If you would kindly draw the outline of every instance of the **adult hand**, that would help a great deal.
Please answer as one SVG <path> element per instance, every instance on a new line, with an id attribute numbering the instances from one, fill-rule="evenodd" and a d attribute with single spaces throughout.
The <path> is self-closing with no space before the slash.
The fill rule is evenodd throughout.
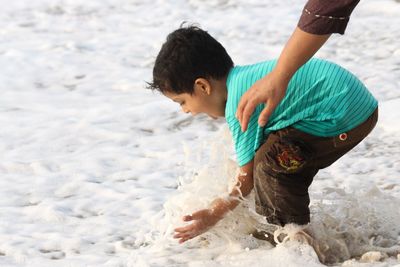
<path id="1" fill-rule="evenodd" d="M 265 106 L 263 110 L 260 114 L 258 120 L 258 124 L 261 126 L 265 126 L 276 107 L 277 107 L 285 95 L 289 80 L 291 80 L 282 75 L 281 75 L 275 70 L 274 70 L 252 85 L 252 87 L 242 96 L 237 109 L 236 116 L 241 126 L 242 132 L 246 132 L 250 118 L 254 111 L 257 106 L 262 103 L 265 103 Z"/>
<path id="2" fill-rule="evenodd" d="M 222 217 L 216 212 L 211 209 L 204 209 L 196 212 L 191 215 L 187 215 L 183 217 L 183 221 L 193 221 L 192 223 L 186 226 L 174 229 L 176 233 L 173 237 L 179 239 L 179 243 L 182 243 L 199 235 L 205 232 L 210 228 L 216 224 Z"/>
<path id="3" fill-rule="evenodd" d="M 261 103 L 267 104 L 259 117 L 258 122 L 260 126 L 265 126 L 273 112 L 285 95 L 287 87 L 291 78 L 300 67 L 308 61 L 329 38 L 331 34 L 319 35 L 311 34 L 303 31 L 297 27 L 286 44 L 279 58 L 276 66 L 273 71 L 257 82 L 243 95 L 239 103 L 236 116 L 239 121 L 243 132 L 247 130 L 249 120 L 256 107 Z"/>

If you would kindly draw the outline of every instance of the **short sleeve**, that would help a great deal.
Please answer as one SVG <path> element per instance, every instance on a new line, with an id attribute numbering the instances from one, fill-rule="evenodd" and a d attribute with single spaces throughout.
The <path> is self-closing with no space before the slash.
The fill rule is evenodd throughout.
<path id="1" fill-rule="evenodd" d="M 258 131 L 258 118 L 256 114 L 253 114 L 250 119 L 248 126 L 248 129 L 244 132 L 242 132 L 241 127 L 236 117 L 232 116 L 226 117 L 227 122 L 234 141 L 236 156 L 237 158 L 237 162 L 240 167 L 245 165 L 253 159 L 255 155 L 256 145 L 256 135 Z"/>
<path id="2" fill-rule="evenodd" d="M 309 33 L 314 34 L 320 35 L 333 33 L 337 33 L 344 34 L 346 28 L 350 18 L 352 12 L 360 0 L 309 0 L 306 4 L 303 10 L 302 14 L 298 23 L 298 27 L 302 30 Z"/>

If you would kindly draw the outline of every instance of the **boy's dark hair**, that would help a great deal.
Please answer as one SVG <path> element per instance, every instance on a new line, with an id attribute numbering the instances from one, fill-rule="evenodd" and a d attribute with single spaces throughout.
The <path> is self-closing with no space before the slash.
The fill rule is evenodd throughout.
<path id="1" fill-rule="evenodd" d="M 193 94 L 194 90 L 194 83 L 197 78 L 209 78 L 220 79 L 225 77 L 233 66 L 233 62 L 223 46 L 205 31 L 195 26 L 182 27 L 169 34 L 156 59 L 153 71 L 153 81 L 148 84 L 148 88 L 162 92 L 169 92 L 177 94 L 186 93 Z"/>

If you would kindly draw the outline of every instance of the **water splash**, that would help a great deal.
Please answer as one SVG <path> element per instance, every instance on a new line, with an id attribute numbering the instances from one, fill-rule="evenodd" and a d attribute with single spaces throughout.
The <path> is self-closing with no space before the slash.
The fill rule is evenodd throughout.
<path id="1" fill-rule="evenodd" d="M 167 200 L 162 211 L 151 220 L 155 230 L 147 234 L 141 247 L 133 253 L 131 258 L 137 265 L 140 261 L 142 266 L 201 266 L 233 266 L 247 264 L 255 266 L 280 266 L 284 264 L 290 266 L 321 266 L 313 249 L 293 241 L 295 234 L 304 228 L 287 224 L 284 228 L 268 225 L 264 218 L 256 213 L 254 207 L 254 197 L 251 193 L 234 211 L 230 212 L 215 226 L 207 232 L 181 245 L 172 238 L 174 228 L 183 226 L 182 216 L 207 207 L 215 198 L 227 196 L 235 184 L 238 171 L 232 157 L 233 153 L 230 135 L 227 129 L 221 129 L 214 137 L 205 141 L 195 148 L 184 145 L 185 161 L 183 165 L 183 175 L 178 178 L 179 186 L 175 194 Z M 328 263 L 339 263 L 354 258 L 359 262 L 369 259 L 381 260 L 388 256 L 396 256 L 399 250 L 400 238 L 400 214 L 398 210 L 400 200 L 380 191 L 376 188 L 362 192 L 346 193 L 345 191 L 333 188 L 320 189 L 323 194 L 312 194 L 312 222 L 306 229 L 317 241 Z M 256 239 L 250 234 L 256 229 L 274 233 L 276 237 L 281 234 L 287 237 L 279 241 L 276 248 L 266 241 Z M 250 254 L 257 255 L 255 259 L 248 258 Z M 379 256 L 372 252 L 380 252 Z M 359 260 L 364 253 L 364 259 Z"/>
<path id="2" fill-rule="evenodd" d="M 380 191 L 376 186 L 363 192 L 346 193 L 345 191 L 333 188 L 326 188 L 324 194 L 315 197 L 311 207 L 313 214 L 310 228 L 314 235 L 321 245 L 328 259 L 327 260 L 332 263 L 341 262 L 353 258 L 357 258 L 368 252 L 376 251 L 382 253 L 383 257 L 392 256 L 396 256 L 400 251 L 400 215 L 399 210 L 400 204 L 400 200 L 388 194 Z"/>

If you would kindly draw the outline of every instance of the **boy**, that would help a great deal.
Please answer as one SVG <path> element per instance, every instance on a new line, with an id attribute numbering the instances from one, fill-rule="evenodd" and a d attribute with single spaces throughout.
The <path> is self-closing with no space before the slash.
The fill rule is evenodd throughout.
<path id="1" fill-rule="evenodd" d="M 192 221 L 189 225 L 175 229 L 175 237 L 184 242 L 203 233 L 218 222 L 228 211 L 233 209 L 238 205 L 240 197 L 247 196 L 254 187 L 257 213 L 264 215 L 269 223 L 283 226 L 289 223 L 305 225 L 310 222 L 308 187 L 319 170 L 327 167 L 353 148 L 369 134 L 376 124 L 378 112 L 376 100 L 356 77 L 338 65 L 320 59 L 312 59 L 298 70 L 289 83 L 285 97 L 276 109 L 265 126 L 261 128 L 257 123 L 259 114 L 263 110 L 264 104 L 259 105 L 249 121 L 248 131 L 243 132 L 235 115 L 240 98 L 254 83 L 272 70 L 277 61 L 268 61 L 246 66 L 235 66 L 223 46 L 206 32 L 197 27 L 189 26 L 177 30 L 169 34 L 157 57 L 153 71 L 153 82 L 149 84 L 149 88 L 157 90 L 180 105 L 184 112 L 193 114 L 205 113 L 212 118 L 225 117 L 234 140 L 237 159 L 241 172 L 237 179 L 237 186 L 230 194 L 230 199 L 218 198 L 207 208 L 183 217 L 183 221 Z"/>

